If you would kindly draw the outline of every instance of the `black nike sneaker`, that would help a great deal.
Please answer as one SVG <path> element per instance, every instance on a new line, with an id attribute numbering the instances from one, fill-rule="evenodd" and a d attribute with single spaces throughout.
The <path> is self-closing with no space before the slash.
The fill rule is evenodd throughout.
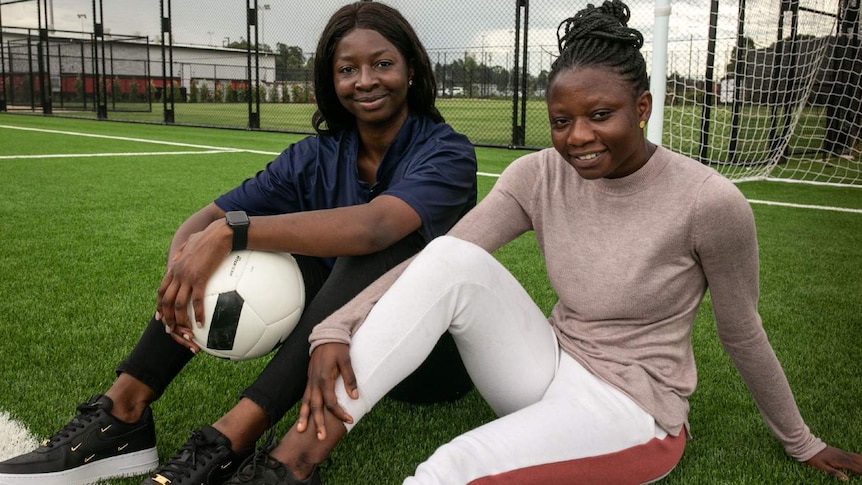
<path id="1" fill-rule="evenodd" d="M 258 451 L 244 462 L 237 472 L 225 485 L 322 485 L 319 468 L 315 467 L 309 477 L 303 480 L 297 479 L 286 466 L 268 454 L 274 447 L 274 442 Z"/>
<path id="2" fill-rule="evenodd" d="M 130 476 L 147 473 L 158 465 L 158 459 L 155 442 L 155 427 L 151 411 L 148 407 L 137 423 L 127 424 L 111 416 L 112 400 L 106 396 L 96 395 L 77 407 L 79 413 L 61 430 L 46 440 L 34 451 L 0 462 L 0 485 L 85 485 L 109 478 Z"/>
<path id="3" fill-rule="evenodd" d="M 193 432 L 191 436 L 172 458 L 153 472 L 150 477 L 144 480 L 141 485 L 220 485 L 230 478 L 252 451 L 245 453 L 236 453 L 231 450 L 231 443 L 229 439 L 216 429 L 210 426 L 206 426 Z"/>

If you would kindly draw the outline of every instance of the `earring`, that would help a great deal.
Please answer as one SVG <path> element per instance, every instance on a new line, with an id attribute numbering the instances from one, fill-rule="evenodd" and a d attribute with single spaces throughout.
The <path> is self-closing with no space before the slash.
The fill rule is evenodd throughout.
<path id="1" fill-rule="evenodd" d="M 411 87 L 413 86 L 413 80 L 412 78 L 408 80 L 408 86 Z"/>
<path id="2" fill-rule="evenodd" d="M 642 129 L 645 127 L 646 123 L 644 120 L 641 120 L 639 123 L 639 128 Z"/>

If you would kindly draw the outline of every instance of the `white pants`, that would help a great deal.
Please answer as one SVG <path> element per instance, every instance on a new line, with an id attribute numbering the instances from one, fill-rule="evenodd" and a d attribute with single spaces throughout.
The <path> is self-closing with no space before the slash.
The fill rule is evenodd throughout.
<path id="1" fill-rule="evenodd" d="M 611 454 L 667 437 L 651 416 L 621 392 L 597 378 L 567 354 L 561 352 L 554 332 L 545 316 L 511 274 L 482 248 L 452 237 L 440 237 L 429 244 L 377 304 L 353 338 L 350 351 L 360 396 L 356 401 L 345 395 L 341 381 L 336 386 L 339 402 L 358 422 L 388 391 L 420 365 L 444 332 L 451 331 L 474 385 L 500 418 L 458 437 L 438 449 L 404 484 L 465 484 L 472 481 L 487 483 L 522 483 L 537 470 L 544 470 L 543 483 L 551 476 L 561 483 L 574 483 L 580 459 Z M 643 483 L 659 478 L 669 472 L 672 465 L 656 476 L 638 477 L 627 483 Z M 518 470 L 530 469 L 529 473 L 518 475 Z"/>

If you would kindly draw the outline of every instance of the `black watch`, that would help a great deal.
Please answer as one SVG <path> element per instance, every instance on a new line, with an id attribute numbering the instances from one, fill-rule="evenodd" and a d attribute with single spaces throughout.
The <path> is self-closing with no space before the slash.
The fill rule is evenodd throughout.
<path id="1" fill-rule="evenodd" d="M 233 230 L 232 250 L 243 250 L 247 248 L 248 238 L 248 230 L 250 222 L 246 212 L 242 211 L 228 211 L 225 215 L 226 224 Z"/>

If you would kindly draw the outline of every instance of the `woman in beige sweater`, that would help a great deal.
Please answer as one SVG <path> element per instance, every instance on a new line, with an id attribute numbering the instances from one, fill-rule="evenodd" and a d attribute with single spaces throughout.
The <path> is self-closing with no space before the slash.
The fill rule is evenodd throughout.
<path id="1" fill-rule="evenodd" d="M 298 422 L 279 445 L 235 476 L 235 483 L 302 483 L 296 477 L 318 480 L 314 468 L 343 434 L 391 388 L 418 366 L 443 333 L 451 332 L 475 385 L 500 417 L 443 445 L 404 483 L 441 484 L 539 483 L 632 484 L 652 482 L 669 473 L 681 458 L 688 431 L 688 400 L 697 382 L 690 334 L 697 309 L 709 288 L 718 334 L 773 433 L 793 458 L 845 480 L 844 470 L 862 474 L 862 456 L 830 447 L 813 435 L 801 417 L 784 374 L 763 329 L 757 309 L 759 268 L 755 227 L 750 206 L 735 186 L 712 169 L 647 142 L 642 131 L 652 108 L 639 32 L 627 27 L 629 9 L 617 0 L 583 10 L 560 26 L 560 56 L 553 64 L 549 82 L 548 109 L 554 148 L 524 156 L 507 168 L 489 195 L 445 236 L 436 239 L 410 263 L 390 272 L 313 330 L 309 380 Z M 528 231 L 534 231 L 559 301 L 546 318 L 518 283 L 489 253 Z"/>

